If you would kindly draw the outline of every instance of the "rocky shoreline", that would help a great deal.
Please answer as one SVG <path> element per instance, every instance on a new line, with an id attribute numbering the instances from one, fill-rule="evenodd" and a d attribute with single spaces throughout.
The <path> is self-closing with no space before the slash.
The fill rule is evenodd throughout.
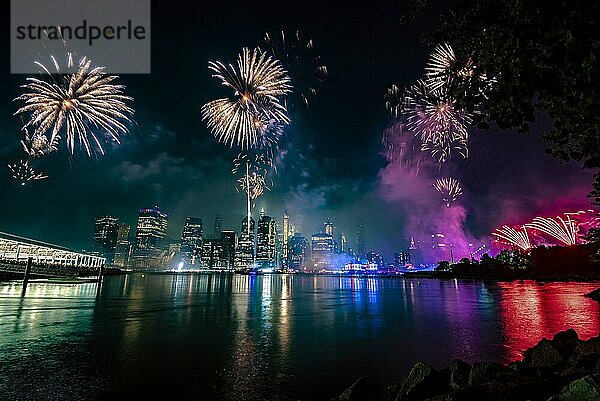
<path id="1" fill-rule="evenodd" d="M 399 383 L 390 385 L 379 384 L 366 377 L 361 377 L 351 386 L 332 401 L 465 401 L 469 400 L 500 401 L 538 400 L 543 401 L 600 401 L 600 335 L 586 340 L 580 340 L 575 330 L 570 329 L 557 334 L 550 340 L 544 338 L 536 345 L 526 351 L 522 360 L 505 365 L 494 362 L 477 362 L 471 365 L 459 359 L 452 360 L 443 370 L 437 370 L 428 364 L 419 362 L 415 364 L 406 378 Z"/>

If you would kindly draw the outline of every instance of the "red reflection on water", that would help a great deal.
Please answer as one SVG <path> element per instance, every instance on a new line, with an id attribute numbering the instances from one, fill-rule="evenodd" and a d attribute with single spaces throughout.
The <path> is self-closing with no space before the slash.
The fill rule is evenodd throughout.
<path id="1" fill-rule="evenodd" d="M 571 328 L 575 329 L 578 333 L 580 338 L 585 339 L 596 336 L 600 333 L 600 307 L 599 303 L 583 296 L 598 287 L 598 284 L 588 283 L 566 283 L 562 282 L 546 283 L 527 282 L 519 282 L 499 283 L 500 290 L 499 311 L 501 323 L 506 340 L 504 345 L 508 348 L 505 357 L 505 362 L 521 359 L 523 351 L 534 345 L 544 337 L 550 339 L 558 332 Z"/>

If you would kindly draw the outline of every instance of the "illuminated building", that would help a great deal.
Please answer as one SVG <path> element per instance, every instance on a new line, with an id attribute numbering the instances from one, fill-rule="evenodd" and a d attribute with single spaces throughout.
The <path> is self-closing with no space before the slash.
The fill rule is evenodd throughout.
<path id="1" fill-rule="evenodd" d="M 164 241 L 166 236 L 168 221 L 168 215 L 156 206 L 152 208 L 144 208 L 139 211 L 136 231 L 135 244 L 132 260 L 132 267 L 137 268 L 156 268 L 163 267 L 166 248 Z"/>
<path id="2" fill-rule="evenodd" d="M 394 254 L 394 263 L 396 268 L 400 268 L 412 265 L 412 257 L 410 253 L 405 251 L 401 251 Z"/>
<path id="3" fill-rule="evenodd" d="M 340 237 L 340 252 L 345 254 L 348 249 L 347 246 L 347 238 L 345 233 L 342 233 Z"/>
<path id="4" fill-rule="evenodd" d="M 289 238 L 289 269 L 294 270 L 300 270 L 306 267 L 306 263 L 309 258 L 309 248 L 307 239 L 300 234 L 302 233 L 294 233 L 294 235 Z"/>
<path id="5" fill-rule="evenodd" d="M 117 267 L 123 268 L 128 266 L 130 260 L 131 252 L 131 248 L 130 235 L 131 225 L 121 224 L 119 226 L 113 264 Z"/>
<path id="6" fill-rule="evenodd" d="M 223 260 L 224 264 L 227 269 L 234 269 L 235 263 L 235 252 L 236 248 L 237 236 L 235 232 L 231 230 L 222 230 L 220 234 L 220 238 L 222 242 L 223 250 Z"/>
<path id="7" fill-rule="evenodd" d="M 28 259 L 32 258 L 34 264 L 56 267 L 74 267 L 97 268 L 106 263 L 105 258 L 98 256 L 71 251 L 69 249 L 56 245 L 7 233 L 0 233 L 0 261 L 23 266 L 27 264 Z"/>
<path id="8" fill-rule="evenodd" d="M 105 258 L 107 265 L 112 265 L 114 260 L 115 252 L 117 241 L 119 226 L 118 218 L 108 215 L 95 219 L 92 246 L 92 250 L 97 254 Z"/>
<path id="9" fill-rule="evenodd" d="M 368 262 L 374 264 L 380 269 L 384 269 L 385 265 L 383 256 L 377 253 L 373 252 L 370 252 L 366 254 L 366 258 Z"/>
<path id="10" fill-rule="evenodd" d="M 202 268 L 206 269 L 210 269 L 221 270 L 228 269 L 228 261 L 225 257 L 224 242 L 222 238 L 208 238 L 203 241 L 202 250 Z"/>
<path id="11" fill-rule="evenodd" d="M 311 238 L 311 259 L 312 265 L 315 271 L 328 270 L 332 270 L 332 264 L 334 253 L 334 242 L 332 236 L 326 233 L 316 233 Z"/>
<path id="12" fill-rule="evenodd" d="M 377 272 L 378 268 L 378 265 L 369 261 L 360 260 L 356 260 L 345 264 L 342 268 L 343 271 L 354 272 Z"/>
<path id="13" fill-rule="evenodd" d="M 237 248 L 235 254 L 235 269 L 248 269 L 252 267 L 254 259 L 254 237 L 255 222 L 251 217 L 250 222 L 250 231 L 248 234 L 248 221 L 246 217 L 242 221 L 240 235 Z"/>
<path id="14" fill-rule="evenodd" d="M 290 236 L 290 225 L 289 216 L 286 209 L 283 216 L 282 237 L 282 257 L 284 265 L 287 265 L 288 261 L 289 240 Z"/>
<path id="15" fill-rule="evenodd" d="M 221 233 L 222 229 L 222 220 L 221 216 L 217 214 L 215 218 L 213 230 L 213 238 L 220 238 Z"/>
<path id="16" fill-rule="evenodd" d="M 354 251 L 358 257 L 364 257 L 366 252 L 366 245 L 364 228 L 363 224 L 359 224 L 356 231 L 356 247 Z"/>
<path id="17" fill-rule="evenodd" d="M 203 238 L 203 224 L 201 218 L 187 217 L 183 229 L 181 239 L 181 246 L 180 251 L 183 262 L 190 265 L 195 265 L 201 258 Z"/>
<path id="18" fill-rule="evenodd" d="M 333 223 L 332 223 L 330 218 L 327 218 L 327 221 L 324 222 L 324 230 L 326 234 L 333 237 Z"/>
<path id="19" fill-rule="evenodd" d="M 262 268 L 275 268 L 276 252 L 276 226 L 275 222 L 271 217 L 264 214 L 264 210 L 261 210 L 261 212 L 257 228 L 257 236 L 256 247 L 257 251 L 256 256 L 257 265 Z"/>

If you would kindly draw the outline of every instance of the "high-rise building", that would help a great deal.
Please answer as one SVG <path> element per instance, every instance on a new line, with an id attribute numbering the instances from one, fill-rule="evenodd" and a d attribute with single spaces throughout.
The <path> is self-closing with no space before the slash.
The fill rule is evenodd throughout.
<path id="1" fill-rule="evenodd" d="M 366 254 L 366 258 L 369 263 L 376 265 L 379 270 L 384 269 L 385 267 L 384 259 L 382 255 L 378 253 L 374 252 L 369 252 Z"/>
<path id="2" fill-rule="evenodd" d="M 340 236 L 340 251 L 341 253 L 345 253 L 348 251 L 347 242 L 347 238 L 345 233 L 342 233 Z"/>
<path id="3" fill-rule="evenodd" d="M 109 215 L 105 215 L 96 219 L 94 224 L 94 228 L 92 246 L 93 251 L 101 256 L 106 258 L 106 265 L 112 265 L 114 261 L 115 251 L 119 228 L 119 222 L 117 218 Z"/>
<path id="4" fill-rule="evenodd" d="M 123 268 L 128 266 L 129 264 L 131 253 L 131 249 L 130 234 L 131 226 L 126 224 L 120 224 L 119 226 L 115 251 L 114 261 L 113 264 L 118 267 Z"/>
<path id="5" fill-rule="evenodd" d="M 309 248 L 307 239 L 303 237 L 301 233 L 296 232 L 289 240 L 289 269 L 295 270 L 299 270 L 308 268 L 309 254 Z"/>
<path id="6" fill-rule="evenodd" d="M 364 228 L 363 224 L 359 224 L 356 231 L 356 245 L 355 252 L 358 257 L 364 257 L 366 253 L 366 245 Z"/>
<path id="7" fill-rule="evenodd" d="M 201 218 L 187 217 L 182 231 L 180 252 L 183 262 L 190 265 L 194 265 L 200 261 L 202 251 L 203 235 L 203 224 Z"/>
<path id="8" fill-rule="evenodd" d="M 401 268 L 412 265 L 412 257 L 410 253 L 405 251 L 401 251 L 394 254 L 394 263 L 396 268 Z"/>
<path id="9" fill-rule="evenodd" d="M 164 257 L 167 250 L 165 240 L 168 223 L 168 215 L 156 206 L 152 208 L 144 208 L 139 211 L 136 231 L 135 244 L 133 255 L 133 268 L 156 268 L 163 267 Z"/>
<path id="10" fill-rule="evenodd" d="M 254 255 L 254 234 L 255 224 L 254 220 L 250 217 L 250 224 L 248 230 L 248 219 L 246 216 L 242 221 L 240 235 L 237 248 L 235 254 L 235 268 L 243 270 L 253 267 Z"/>
<path id="11" fill-rule="evenodd" d="M 230 270 L 234 269 L 235 263 L 235 256 L 237 237 L 235 231 L 229 230 L 222 230 L 220 236 L 223 248 L 223 257 L 226 268 Z"/>
<path id="12" fill-rule="evenodd" d="M 311 236 L 311 257 L 312 265 L 315 271 L 328 270 L 332 270 L 333 266 L 334 248 L 334 242 L 332 236 L 326 233 L 321 232 Z"/>
<path id="13" fill-rule="evenodd" d="M 333 237 L 333 223 L 332 223 L 330 218 L 328 217 L 326 221 L 324 223 L 324 232 L 328 235 Z"/>
<path id="14" fill-rule="evenodd" d="M 224 251 L 223 240 L 220 238 L 208 238 L 203 241 L 202 256 L 202 268 L 207 269 L 223 270 L 227 268 L 227 263 L 224 256 Z"/>
<path id="15" fill-rule="evenodd" d="M 290 226 L 290 222 L 289 215 L 286 209 L 283 216 L 282 237 L 282 248 L 283 264 L 287 264 L 288 260 L 289 244 Z"/>
<path id="16" fill-rule="evenodd" d="M 260 268 L 274 268 L 276 259 L 276 227 L 275 220 L 270 217 L 265 215 L 264 210 L 261 210 L 260 218 L 259 219 L 257 228 L 256 261 Z"/>
<path id="17" fill-rule="evenodd" d="M 213 230 L 213 238 L 220 238 L 221 233 L 222 229 L 222 218 L 218 213 L 215 218 Z"/>

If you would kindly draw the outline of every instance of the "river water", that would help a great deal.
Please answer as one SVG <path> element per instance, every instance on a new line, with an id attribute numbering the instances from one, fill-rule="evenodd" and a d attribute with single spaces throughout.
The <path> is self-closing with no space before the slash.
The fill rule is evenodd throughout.
<path id="1" fill-rule="evenodd" d="M 327 400 L 363 375 L 384 382 L 398 382 L 416 361 L 427 361 L 441 369 L 450 359 L 511 361 L 520 357 L 523 350 L 565 328 L 574 327 L 583 339 L 600 334 L 600 304 L 582 296 L 600 283 L 543 283 L 517 281 L 506 283 L 451 280 L 339 277 L 299 275 L 264 275 L 133 274 L 106 278 L 98 297 L 96 284 L 65 285 L 31 283 L 22 299 L 20 282 L 0 282 L 0 400 L 115 400 L 150 399 L 219 400 Z"/>

